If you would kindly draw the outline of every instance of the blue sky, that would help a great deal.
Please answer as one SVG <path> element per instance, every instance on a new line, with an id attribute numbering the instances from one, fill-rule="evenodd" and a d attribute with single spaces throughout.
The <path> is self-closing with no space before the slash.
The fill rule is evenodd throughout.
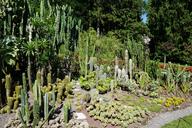
<path id="1" fill-rule="evenodd" d="M 147 21 L 147 13 L 143 14 L 141 17 L 143 22 L 146 23 Z M 149 0 L 144 0 L 146 2 Z"/>
<path id="2" fill-rule="evenodd" d="M 147 21 L 147 14 L 146 13 L 141 16 L 143 22 L 146 23 Z"/>

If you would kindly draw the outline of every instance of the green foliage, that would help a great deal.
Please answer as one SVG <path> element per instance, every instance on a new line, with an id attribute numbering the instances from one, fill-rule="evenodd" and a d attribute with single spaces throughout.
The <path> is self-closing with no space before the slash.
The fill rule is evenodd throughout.
<path id="1" fill-rule="evenodd" d="M 190 0 L 182 1 L 183 0 L 174 1 L 160 0 L 162 1 L 153 0 L 149 0 L 148 3 L 148 26 L 152 35 L 153 35 L 151 43 L 150 42 L 151 46 L 152 57 L 158 58 L 162 61 L 163 61 L 163 57 L 166 56 L 168 61 L 185 64 L 192 64 L 191 61 L 191 44 L 192 40 L 191 39 L 192 31 L 190 24 L 192 21 L 191 16 L 192 18 L 192 14 L 190 13 L 192 10 L 190 6 L 192 4 Z"/>
<path id="2" fill-rule="evenodd" d="M 82 76 L 79 78 L 79 80 L 81 88 L 86 89 L 84 90 L 89 90 L 94 87 L 95 87 L 95 72 L 90 72 L 87 76 L 86 78 Z"/>
<path id="3" fill-rule="evenodd" d="M 96 87 L 100 94 L 103 94 L 109 91 L 110 90 L 110 86 L 111 80 L 110 78 L 105 78 L 107 79 L 101 79 L 98 81 L 98 85 Z"/>
<path id="4" fill-rule="evenodd" d="M 159 76 L 160 72 L 159 63 L 158 61 L 154 61 L 148 60 L 146 63 L 146 71 L 149 75 L 150 77 L 156 80 Z"/>
<path id="5" fill-rule="evenodd" d="M 116 0 L 106 1 L 99 0 L 95 1 L 81 1 L 75 0 L 71 1 L 67 0 L 66 2 L 74 8 L 76 9 L 75 13 L 77 17 L 80 17 L 84 26 L 84 29 L 88 29 L 90 26 L 94 28 L 96 30 L 98 35 L 102 35 L 103 33 L 107 33 L 110 31 L 115 31 L 115 33 L 122 39 L 126 39 L 128 32 L 130 36 L 135 38 L 138 39 L 142 34 L 147 33 L 147 28 L 145 24 L 141 22 L 141 18 L 143 6 L 143 1 L 141 0 L 136 0 L 134 1 L 130 0 L 114 1 Z"/>
<path id="6" fill-rule="evenodd" d="M 101 36 L 97 37 L 96 31 L 95 31 L 91 28 L 86 32 L 81 33 L 80 39 L 78 47 L 78 51 L 80 67 L 80 72 L 81 74 L 85 74 L 86 69 L 88 65 L 87 65 L 89 57 L 96 57 L 98 61 L 102 63 L 102 61 L 103 61 L 110 64 L 113 59 L 116 55 L 121 53 L 122 47 L 120 40 L 118 40 L 114 34 L 115 33 L 110 32 L 105 36 Z"/>

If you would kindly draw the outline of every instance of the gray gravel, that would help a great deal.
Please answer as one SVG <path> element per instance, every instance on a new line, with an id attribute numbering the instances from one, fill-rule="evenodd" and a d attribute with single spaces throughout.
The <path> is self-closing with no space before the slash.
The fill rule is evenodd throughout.
<path id="1" fill-rule="evenodd" d="M 6 113 L 4 114 L 0 114 L 0 128 L 4 128 L 4 127 L 9 121 L 9 120 L 15 116 L 15 113 L 10 114 Z"/>
<path id="2" fill-rule="evenodd" d="M 148 124 L 143 127 L 141 128 L 160 128 L 164 125 L 170 122 L 178 119 L 192 114 L 192 106 L 190 107 L 188 107 L 184 109 L 178 110 L 171 112 L 162 113 L 155 117 L 148 121 L 150 122 L 146 123 Z"/>

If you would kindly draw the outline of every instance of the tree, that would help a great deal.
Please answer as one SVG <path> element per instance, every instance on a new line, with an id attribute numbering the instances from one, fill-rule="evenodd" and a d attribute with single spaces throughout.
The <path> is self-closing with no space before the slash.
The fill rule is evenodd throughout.
<path id="1" fill-rule="evenodd" d="M 152 35 L 153 35 L 150 45 L 151 52 L 153 58 L 157 58 L 163 61 L 163 57 L 166 56 L 169 61 L 185 64 L 185 63 L 192 64 L 192 57 L 190 56 L 192 52 L 192 26 L 191 28 L 192 20 L 192 5 L 192 1 L 190 0 L 182 1 L 184 0 L 172 0 L 174 1 L 166 0 L 149 0 L 148 7 L 148 26 Z"/>
<path id="2" fill-rule="evenodd" d="M 97 30 L 97 35 L 100 34 L 106 34 L 110 31 L 114 31 L 120 38 L 126 39 L 128 34 L 136 40 L 139 40 L 137 39 L 142 37 L 140 36 L 148 33 L 148 30 L 146 26 L 142 21 L 141 16 L 143 12 L 143 8 L 144 4 L 143 0 L 91 0 L 87 0 L 89 1 L 81 0 L 72 0 L 74 1 L 70 1 L 66 2 L 73 7 L 75 10 L 76 16 L 82 19 L 82 23 L 84 26 L 84 30 L 88 30 L 90 26 Z"/>

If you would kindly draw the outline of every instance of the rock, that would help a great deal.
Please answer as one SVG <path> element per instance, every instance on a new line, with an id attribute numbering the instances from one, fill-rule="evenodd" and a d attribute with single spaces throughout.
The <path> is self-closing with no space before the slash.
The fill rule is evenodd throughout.
<path id="1" fill-rule="evenodd" d="M 87 118 L 85 114 L 81 113 L 76 113 L 78 112 L 74 113 L 74 115 L 75 119 L 80 120 L 85 120 Z"/>
<path id="2" fill-rule="evenodd" d="M 54 120 L 49 120 L 49 125 L 56 124 L 56 121 Z"/>
<path id="3" fill-rule="evenodd" d="M 16 127 L 19 128 L 23 128 L 23 126 L 24 125 L 20 124 Z"/>
<path id="4" fill-rule="evenodd" d="M 87 121 L 82 121 L 84 122 L 81 122 L 79 126 L 82 128 L 89 128 L 89 125 Z"/>

